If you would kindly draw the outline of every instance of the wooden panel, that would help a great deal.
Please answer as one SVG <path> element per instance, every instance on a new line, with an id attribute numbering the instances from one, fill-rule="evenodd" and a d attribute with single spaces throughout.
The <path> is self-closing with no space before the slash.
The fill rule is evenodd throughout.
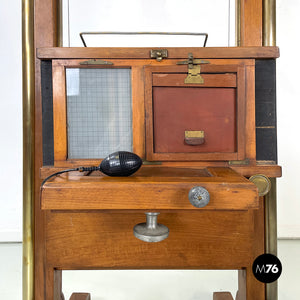
<path id="1" fill-rule="evenodd" d="M 66 209 L 77 210 L 81 209 L 122 210 L 192 210 L 199 211 L 199 209 L 191 205 L 188 199 L 188 194 L 190 189 L 195 186 L 202 186 L 207 189 L 210 194 L 210 201 L 208 205 L 201 210 L 245 210 L 258 207 L 257 189 L 255 185 L 233 171 L 227 168 L 207 168 L 210 175 L 204 177 L 202 172 L 198 170 L 191 171 L 187 169 L 182 171 L 175 168 L 170 168 L 161 174 L 161 169 L 155 168 L 143 169 L 130 177 L 121 178 L 102 176 L 77 176 L 57 177 L 54 181 L 48 182 L 44 185 L 42 193 L 42 209 L 62 210 Z M 194 177 L 198 171 L 200 177 Z M 191 177 L 188 172 L 192 172 Z"/>
<path id="2" fill-rule="evenodd" d="M 172 87 L 155 87 L 153 90 L 153 119 L 154 141 L 154 153 L 191 153 L 224 152 L 237 152 L 236 143 L 236 105 L 236 90 L 232 88 L 198 88 L 192 87 L 188 88 Z M 187 145 L 184 140 L 185 134 L 185 130 L 198 131 L 205 131 L 204 144 L 195 146 Z"/>
<path id="3" fill-rule="evenodd" d="M 253 242 L 252 247 L 252 255 L 251 264 L 243 270 L 238 270 L 238 291 L 236 296 L 236 300 L 259 299 L 265 299 L 265 289 L 266 285 L 255 278 L 252 269 L 252 264 L 255 259 L 261 254 L 265 253 L 265 222 L 264 218 L 265 214 L 265 201 L 263 197 L 260 197 L 260 206 L 259 210 L 253 211 L 253 218 L 254 230 L 256 238 Z"/>
<path id="4" fill-rule="evenodd" d="M 196 87 L 194 86 L 203 87 L 236 87 L 236 75 L 234 74 L 203 74 L 201 75 L 205 83 L 201 84 L 185 84 L 184 81 L 187 76 L 187 74 L 153 74 L 153 86 L 171 86 L 192 87 Z"/>
<path id="5" fill-rule="evenodd" d="M 35 233 L 34 244 L 34 278 L 30 279 L 28 290 L 34 289 L 34 300 L 45 300 L 45 271 L 44 267 L 45 263 L 44 251 L 45 247 L 45 228 L 44 224 L 45 218 L 44 212 L 40 210 L 40 181 L 39 170 L 42 166 L 43 159 L 42 138 L 42 112 L 41 89 L 41 70 L 40 61 L 35 57 L 35 113 L 34 136 L 35 147 L 34 160 L 35 177 L 34 186 L 34 226 Z M 57 30 L 56 1 L 52 0 L 34 0 L 34 26 L 34 37 L 35 49 L 42 47 L 53 47 L 57 46 Z"/>
<path id="6" fill-rule="evenodd" d="M 166 105 L 167 109 L 163 110 L 161 114 L 161 124 L 157 125 L 156 110 L 159 114 L 159 109 L 155 108 L 158 102 L 155 100 L 157 87 L 153 88 L 152 76 L 166 74 L 167 78 L 171 72 L 182 72 L 182 69 L 174 66 L 170 67 L 162 66 L 161 69 L 157 66 L 149 66 L 145 67 L 145 96 L 146 118 L 146 156 L 148 160 L 180 161 L 207 160 L 244 160 L 248 154 L 247 158 L 255 159 L 255 150 L 252 145 L 255 140 L 255 127 L 251 126 L 253 115 L 247 116 L 247 110 L 248 106 L 254 108 L 254 98 L 248 90 L 252 91 L 251 87 L 255 87 L 253 82 L 246 86 L 245 64 L 234 65 L 228 65 L 229 70 L 233 70 L 237 71 L 237 98 L 234 109 L 230 114 L 236 118 L 225 124 L 236 126 L 233 130 L 229 131 L 223 125 L 219 126 L 215 121 L 217 132 L 221 128 L 222 133 L 218 135 L 228 139 L 228 145 L 220 139 L 215 139 L 215 133 L 209 135 L 217 141 L 221 141 L 224 148 L 213 148 L 204 150 L 206 144 L 196 147 L 186 146 L 182 140 L 184 138 L 177 137 L 182 143 L 179 147 L 172 149 L 173 144 L 169 141 L 176 138 L 176 126 L 179 126 L 178 120 L 190 105 L 184 106 L 183 101 L 177 117 L 174 111 L 175 105 Z M 171 97 L 165 94 L 160 103 L 167 104 L 177 98 L 181 93 L 177 93 Z M 164 136 L 159 142 L 161 145 L 163 140 L 168 140 L 163 144 L 168 145 L 169 149 L 159 149 L 157 146 L 157 134 Z M 220 107 L 220 103 L 216 104 L 208 111 L 208 115 L 218 115 L 218 110 L 216 113 L 216 107 Z M 207 72 L 211 69 L 215 72 L 219 66 L 210 64 L 202 67 Z M 190 111 L 193 112 L 201 112 L 201 106 L 194 105 Z M 204 130 L 200 128 L 185 128 L 183 123 L 180 130 Z M 193 122 L 193 116 L 186 112 L 188 122 Z M 164 123 L 171 119 L 172 128 L 168 128 Z M 247 67 L 255 65 L 253 60 L 247 60 Z M 220 67 L 220 72 L 226 72 L 226 65 Z M 228 120 L 228 116 L 218 119 L 220 122 Z M 201 123 L 201 116 L 196 117 L 196 123 Z M 185 99 L 188 93 L 182 93 L 181 98 Z M 249 72 L 249 78 L 254 81 L 253 74 Z M 205 105 L 210 105 L 209 101 L 204 101 Z M 173 85 L 176 85 L 178 78 L 172 78 L 176 80 Z M 224 106 L 227 108 L 232 108 L 232 101 L 230 106 Z M 192 91 L 196 88 L 189 87 Z M 246 129 L 251 133 L 246 134 Z M 172 107 L 169 111 L 167 106 Z M 229 144 L 232 148 L 227 148 Z M 184 133 L 177 132 L 179 135 Z M 230 91 L 229 87 L 226 93 Z"/>
<path id="7" fill-rule="evenodd" d="M 53 115 L 54 137 L 54 158 L 55 162 L 65 160 L 67 159 L 67 130 L 66 99 L 66 90 L 65 67 L 54 61 L 53 62 Z"/>
<path id="8" fill-rule="evenodd" d="M 230 168 L 234 170 L 241 175 L 247 177 L 257 174 L 263 174 L 269 177 L 282 177 L 282 170 L 281 166 L 269 164 L 262 164 L 256 165 L 250 164 L 252 165 L 231 165 Z M 156 167 L 160 169 L 163 167 L 173 167 L 194 169 L 199 168 L 204 168 L 212 166 L 228 167 L 228 162 L 163 162 L 162 164 L 156 165 Z M 40 169 L 40 174 L 42 180 L 54 173 L 60 171 L 64 170 L 64 167 L 44 167 Z M 82 172 L 72 172 L 72 175 L 76 176 L 82 176 Z M 73 163 L 75 167 L 83 163 L 78 161 Z M 155 167 L 153 166 L 144 165 L 143 168 L 151 167 Z M 98 166 L 99 162 L 98 161 L 93 164 Z M 92 163 L 88 165 L 93 165 Z"/>
<path id="9" fill-rule="evenodd" d="M 240 46 L 262 46 L 262 30 L 263 0 L 253 0 L 249 1 L 245 0 L 241 2 L 241 13 L 240 11 L 241 18 L 240 22 L 241 30 L 241 35 L 240 39 L 241 41 Z"/>
<path id="10" fill-rule="evenodd" d="M 145 155 L 145 123 L 144 94 L 144 88 L 143 67 L 141 66 L 134 66 L 131 68 L 132 76 L 132 106 L 133 140 L 133 152 L 140 156 L 143 159 Z"/>
<path id="11" fill-rule="evenodd" d="M 193 53 L 193 57 L 210 58 L 275 58 L 279 57 L 279 51 L 278 47 L 226 47 L 184 48 L 168 48 L 168 58 L 187 59 L 188 53 Z M 38 58 L 48 59 L 57 58 L 61 59 L 68 58 L 146 58 L 150 58 L 150 50 L 153 48 L 95 48 L 91 47 L 87 48 L 79 47 L 81 48 L 42 48 L 38 49 L 37 54 Z M 252 0 L 257 2 L 259 0 Z M 253 1 L 247 1 L 250 3 Z M 156 61 L 153 58 L 152 61 Z"/>
<path id="12" fill-rule="evenodd" d="M 245 156 L 251 160 L 256 160 L 256 148 L 255 125 L 255 72 L 254 59 L 252 63 L 247 65 L 245 71 L 244 71 L 247 82 L 245 89 L 246 98 L 247 100 L 245 104 L 246 116 L 245 125 L 245 139 L 247 142 L 247 146 L 245 149 Z"/>
<path id="13" fill-rule="evenodd" d="M 246 96 L 246 85 L 248 85 L 248 80 L 246 81 L 245 69 L 244 66 L 239 66 L 238 70 L 237 81 L 237 107 L 236 111 L 237 117 L 237 144 L 238 160 L 242 160 L 246 158 L 245 157 L 246 145 L 248 148 L 248 143 L 249 141 L 246 136 L 247 131 L 254 131 L 253 128 L 249 127 L 246 128 L 247 114 L 246 106 L 250 99 Z"/>
<path id="14" fill-rule="evenodd" d="M 170 233 L 166 240 L 156 243 L 147 243 L 135 238 L 133 234 L 133 228 L 136 224 L 145 222 L 145 216 L 142 212 L 138 214 L 114 213 L 102 213 L 96 212 L 84 213 L 80 212 L 76 213 L 66 212 L 47 214 L 47 261 L 57 269 L 145 269 L 149 268 L 162 269 L 238 269 L 252 264 L 252 244 L 254 238 L 251 213 L 243 212 L 204 212 L 161 213 L 158 217 L 158 222 L 169 227 Z M 215 226 L 219 222 L 222 226 Z"/>

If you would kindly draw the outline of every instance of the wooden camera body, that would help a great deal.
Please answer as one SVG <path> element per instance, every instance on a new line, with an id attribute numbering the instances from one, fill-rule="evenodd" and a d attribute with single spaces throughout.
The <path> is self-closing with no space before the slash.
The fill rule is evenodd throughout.
<path id="1" fill-rule="evenodd" d="M 238 270 L 238 287 L 237 300 L 271 299 L 266 285 L 256 280 L 251 270 L 254 259 L 268 250 L 268 201 L 274 201 L 275 178 L 281 176 L 281 167 L 277 165 L 276 133 L 275 59 L 279 57 L 278 47 L 262 47 L 262 1 L 241 2 L 241 47 L 195 48 L 58 48 L 55 36 L 57 14 L 54 1 L 38 0 L 35 9 L 35 75 L 35 159 L 34 244 L 35 299 L 62 299 L 62 270 L 103 269 L 233 269 Z M 121 150 L 134 152 L 145 161 L 141 168 L 130 177 L 109 177 L 98 171 L 87 174 L 83 172 L 69 172 L 50 179 L 41 188 L 41 182 L 48 176 L 56 172 L 80 166 L 97 166 L 107 154 Z M 212 295 L 214 300 L 233 299 L 230 293 L 225 292 Z M 89 294 L 74 294 L 70 299 L 89 299 Z M 148 236 L 147 227 L 156 230 L 154 235 Z M 255 10 L 261 8 L 260 14 Z"/>

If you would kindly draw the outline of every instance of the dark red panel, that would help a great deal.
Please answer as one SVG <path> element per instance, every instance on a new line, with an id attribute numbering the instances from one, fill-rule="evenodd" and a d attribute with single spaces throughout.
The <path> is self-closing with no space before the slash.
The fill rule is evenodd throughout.
<path id="1" fill-rule="evenodd" d="M 236 152 L 236 88 L 205 88 L 201 87 L 197 88 L 165 87 L 153 87 L 153 94 L 154 153 L 168 153 L 193 152 L 197 153 L 210 152 Z M 205 133 L 205 142 L 201 145 L 187 145 L 184 140 L 186 130 L 203 130 Z"/>

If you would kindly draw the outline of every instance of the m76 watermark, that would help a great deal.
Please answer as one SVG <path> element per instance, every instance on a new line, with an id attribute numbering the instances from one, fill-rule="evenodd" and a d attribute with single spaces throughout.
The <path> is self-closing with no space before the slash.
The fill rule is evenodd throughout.
<path id="1" fill-rule="evenodd" d="M 256 271 L 254 272 L 259 273 L 268 273 L 272 272 L 273 273 L 277 273 L 279 272 L 279 268 L 278 268 L 277 264 L 268 264 L 264 265 L 260 265 L 262 266 L 257 265 L 256 267 Z"/>
<path id="2" fill-rule="evenodd" d="M 264 254 L 259 256 L 258 256 L 255 260 L 252 266 L 252 269 L 253 273 L 257 280 L 258 280 L 265 283 L 270 283 L 277 280 L 280 276 L 282 271 L 282 266 L 280 261 L 275 255 L 269 254 Z"/>

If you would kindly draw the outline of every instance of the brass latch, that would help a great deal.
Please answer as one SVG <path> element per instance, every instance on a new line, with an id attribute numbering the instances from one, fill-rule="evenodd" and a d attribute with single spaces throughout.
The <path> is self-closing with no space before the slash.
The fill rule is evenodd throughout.
<path id="1" fill-rule="evenodd" d="M 151 58 L 155 58 L 158 62 L 162 61 L 163 58 L 167 58 L 168 56 L 168 50 L 166 49 L 152 49 L 150 52 L 150 56 Z"/>
<path id="2" fill-rule="evenodd" d="M 200 59 L 194 59 L 192 53 L 189 53 L 188 56 L 188 60 L 184 61 L 177 62 L 178 65 L 187 64 L 188 66 L 188 75 L 185 79 L 184 83 L 187 84 L 202 84 L 204 83 L 204 79 L 203 78 L 200 74 L 201 70 L 201 64 L 206 64 L 210 63 L 209 61 Z"/>

